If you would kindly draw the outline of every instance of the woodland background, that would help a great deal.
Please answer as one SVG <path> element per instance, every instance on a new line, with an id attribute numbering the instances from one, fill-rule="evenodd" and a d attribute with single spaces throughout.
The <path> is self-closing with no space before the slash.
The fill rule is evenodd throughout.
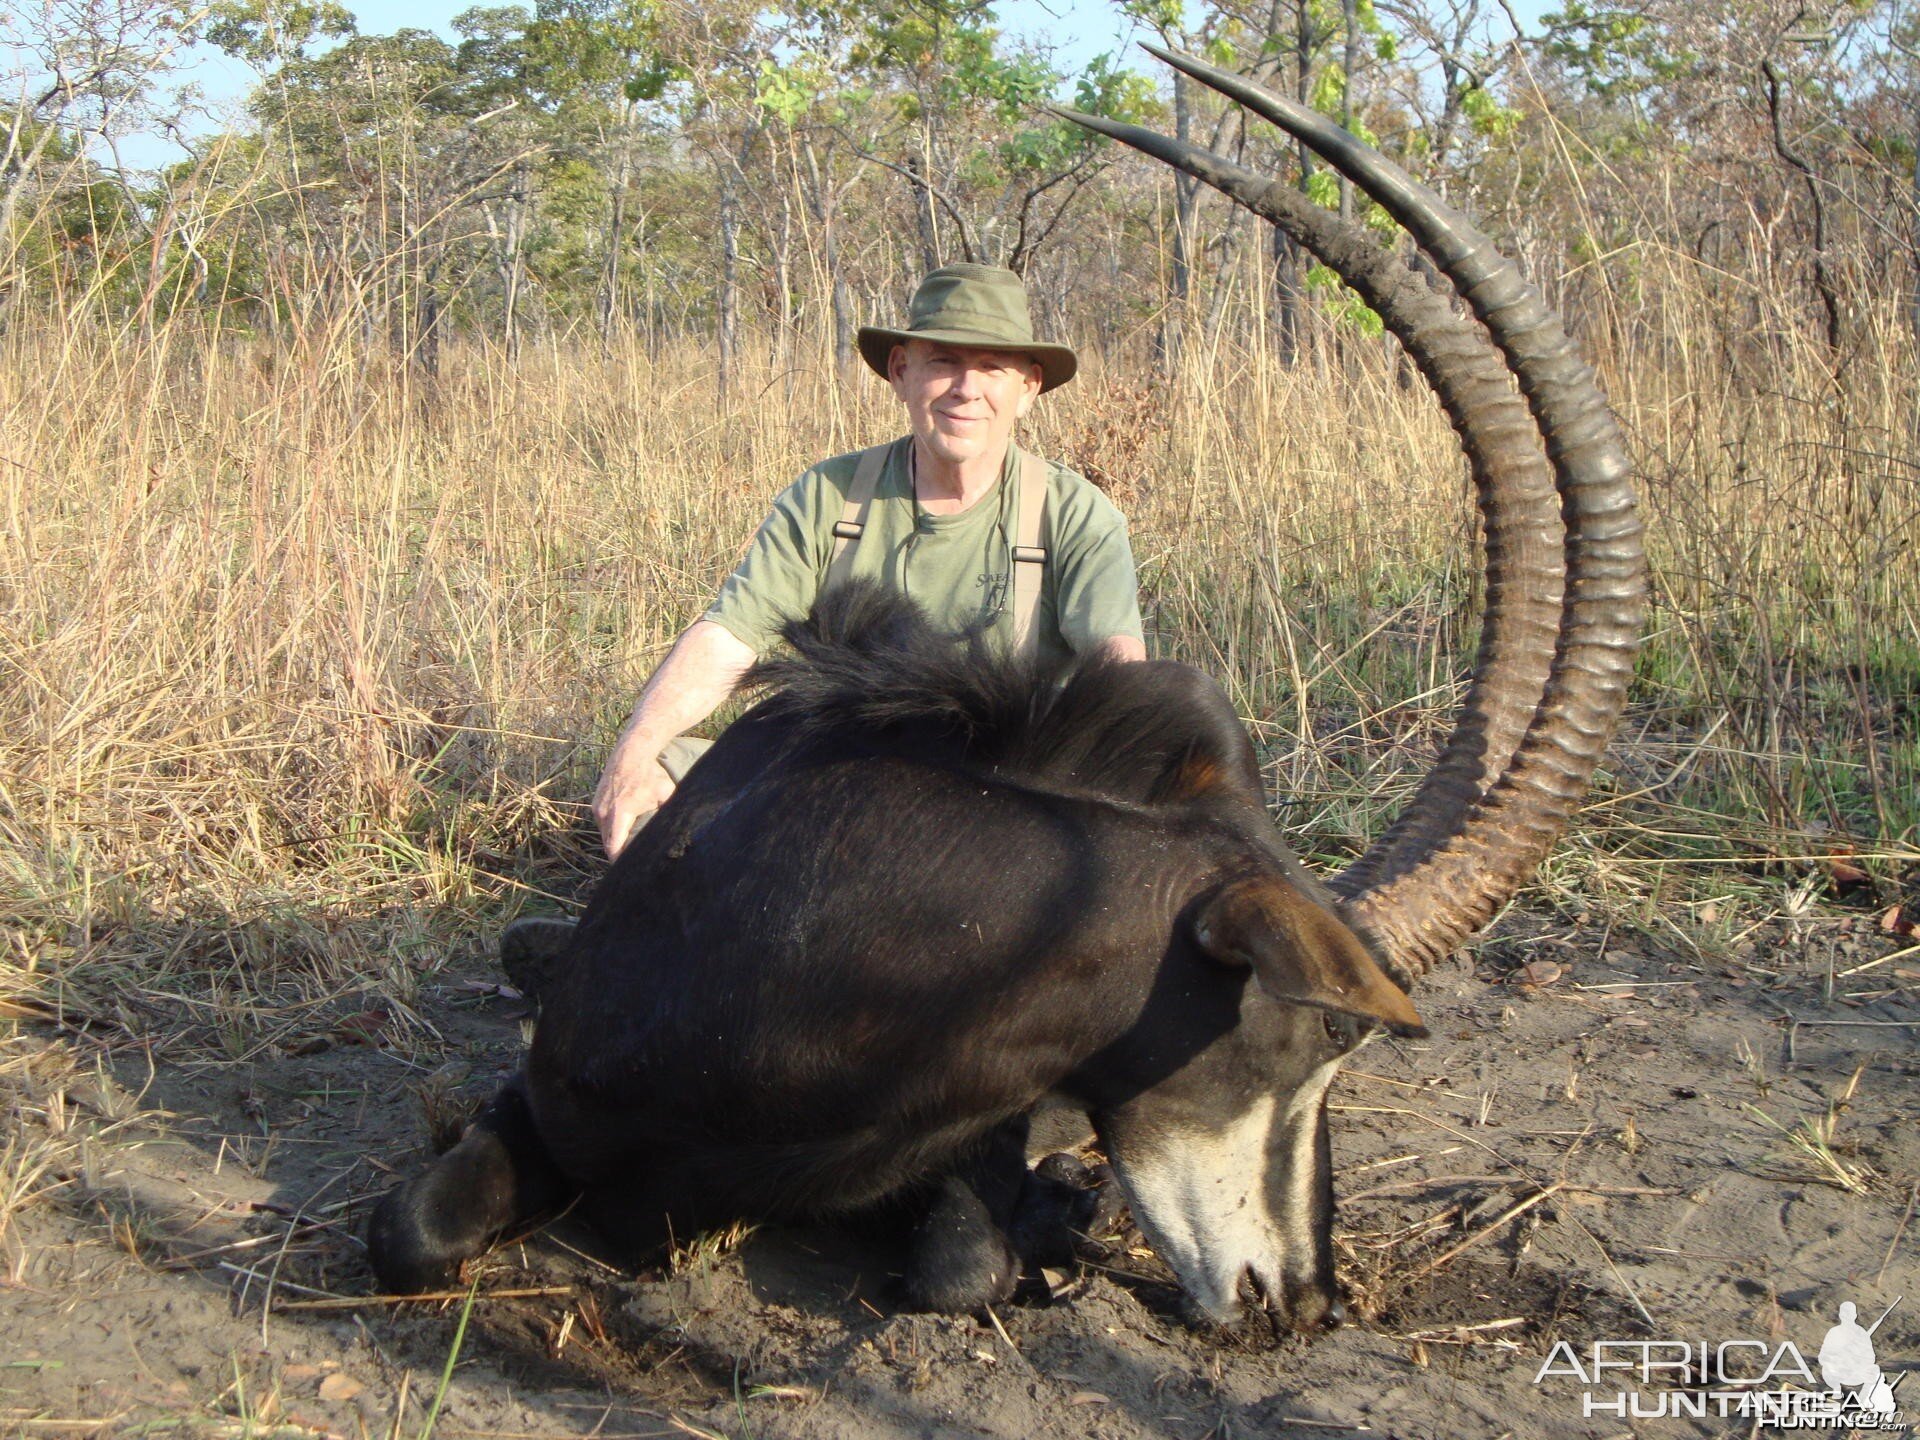
<path id="1" fill-rule="evenodd" d="M 1340 311 L 1289 248 L 1225 205 L 1038 112 L 1047 99 L 1166 126 L 1291 178 L 1325 204 L 1353 208 L 1345 185 L 1186 82 L 1141 74 L 1144 58 L 1111 53 L 1065 75 L 1041 43 L 1006 39 L 990 5 L 881 0 L 789 8 L 635 0 L 470 8 L 453 19 L 454 40 L 421 28 L 365 35 L 342 4 L 225 0 L 190 10 L 161 0 L 56 0 L 18 13 L 0 45 L 7 64 L 0 212 L 8 319 L 88 300 L 149 325 L 186 309 L 278 339 L 348 311 L 428 372 L 454 336 L 515 348 L 527 338 L 637 329 L 650 345 L 704 338 L 728 378 L 750 331 L 785 354 L 813 337 L 845 364 L 853 330 L 935 264 L 975 258 L 1026 272 L 1050 326 L 1107 349 L 1143 341 L 1171 368 L 1184 339 L 1265 321 L 1289 364 L 1316 312 Z M 1906 2 L 1569 4 L 1526 25 L 1510 6 L 1479 0 L 1279 0 L 1249 7 L 1124 0 L 1137 34 L 1207 55 L 1334 115 L 1486 222 L 1579 320 L 1659 294 L 1664 263 L 1719 292 L 1756 351 L 1807 308 L 1836 365 L 1881 353 L 1864 313 L 1897 294 L 1918 326 L 1920 19 Z M 258 73 L 244 124 L 211 132 L 174 74 L 198 46 L 219 48 Z M 168 135 L 188 157 L 152 175 L 119 162 L 125 139 Z"/>

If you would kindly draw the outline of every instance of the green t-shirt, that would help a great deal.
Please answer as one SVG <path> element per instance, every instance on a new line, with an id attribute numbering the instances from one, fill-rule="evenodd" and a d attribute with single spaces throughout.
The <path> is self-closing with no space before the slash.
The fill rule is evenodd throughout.
<path id="1" fill-rule="evenodd" d="M 889 450 L 852 564 L 851 577 L 876 579 L 916 600 L 938 628 L 957 631 L 983 620 L 1002 645 L 1012 644 L 1011 549 L 1018 525 L 1019 450 L 1011 445 L 1003 473 L 993 489 L 965 511 L 950 515 L 924 514 L 912 492 L 908 462 L 910 437 L 902 437 Z M 1047 467 L 1049 545 L 1036 624 L 1043 658 L 1085 653 L 1113 636 L 1142 637 L 1135 571 L 1124 518 L 1087 479 L 1051 461 Z M 809 612 L 826 577 L 833 549 L 832 527 L 841 519 L 858 460 L 858 453 L 837 456 L 812 467 L 784 491 L 704 618 L 718 623 L 762 656 L 775 646 L 784 622 Z"/>

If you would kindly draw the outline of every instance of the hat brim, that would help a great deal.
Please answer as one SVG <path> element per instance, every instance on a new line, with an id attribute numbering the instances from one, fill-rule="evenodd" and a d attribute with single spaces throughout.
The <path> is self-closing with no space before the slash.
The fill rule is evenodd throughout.
<path id="1" fill-rule="evenodd" d="M 944 330 L 907 331 L 864 325 L 857 331 L 857 344 L 862 357 L 871 369 L 883 378 L 887 378 L 890 355 L 894 346 L 917 340 L 1028 356 L 1038 363 L 1042 372 L 1041 393 L 1066 384 L 1077 373 L 1077 355 L 1070 347 L 1043 343 L 1017 343 L 996 339 L 976 331 Z"/>

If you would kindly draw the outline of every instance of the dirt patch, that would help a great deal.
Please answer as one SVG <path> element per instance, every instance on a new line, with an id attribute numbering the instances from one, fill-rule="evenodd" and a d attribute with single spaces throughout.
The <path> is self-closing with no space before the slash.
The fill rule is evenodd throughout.
<path id="1" fill-rule="evenodd" d="M 1373 1043 L 1350 1060 L 1334 1094 L 1341 1262 L 1354 1320 L 1312 1343 L 1243 1328 L 1203 1335 L 1181 1324 L 1170 1279 L 1135 1234 L 1117 1232 L 1102 1263 L 1032 1279 L 1021 1302 L 977 1319 L 896 1314 L 889 1302 L 898 1257 L 873 1237 L 831 1229 L 771 1229 L 688 1245 L 672 1267 L 629 1276 L 593 1259 L 593 1237 L 566 1221 L 503 1246 L 474 1270 L 476 1294 L 435 1421 L 439 1436 L 1021 1437 L 1375 1434 L 1445 1437 L 1727 1433 L 1734 1420 L 1638 1420 L 1582 1411 L 1587 1387 L 1563 1372 L 1534 1380 L 1559 1340 L 1583 1355 L 1595 1339 L 1790 1340 L 1811 1360 L 1842 1299 L 1871 1317 L 1904 1294 L 1873 1339 L 1890 1372 L 1920 1365 L 1920 1285 L 1914 1200 L 1920 1177 L 1920 999 L 1895 965 L 1842 975 L 1895 948 L 1850 919 L 1766 929 L 1723 956 L 1687 954 L 1520 915 L 1418 991 L 1431 1040 Z M 424 982 L 402 1008 L 345 1000 L 252 1052 L 211 1025 L 194 1041 L 146 1008 L 80 1025 L 43 1012 L 8 1048 L 0 1077 L 11 1113 L 0 1301 L 0 1433 L 418 1435 L 435 1405 L 465 1300 L 373 1304 L 357 1231 L 367 1204 L 515 1065 L 528 1017 L 477 958 Z"/>

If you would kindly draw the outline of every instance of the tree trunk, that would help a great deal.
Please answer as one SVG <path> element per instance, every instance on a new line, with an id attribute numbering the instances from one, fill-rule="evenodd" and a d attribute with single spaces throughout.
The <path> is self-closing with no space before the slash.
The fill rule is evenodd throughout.
<path id="1" fill-rule="evenodd" d="M 1916 356 L 1920 356 L 1920 94 L 1915 99 L 1913 138 L 1915 150 L 1910 213 L 1910 232 L 1914 277 L 1910 311 L 1910 320 Z M 1920 433 L 1920 413 L 1915 418 L 1916 431 Z"/>
<path id="2" fill-rule="evenodd" d="M 728 160 L 722 160 L 720 167 L 719 222 L 722 256 L 721 272 L 716 300 L 716 315 L 719 358 L 718 369 L 719 401 L 725 405 L 737 357 L 737 286 L 739 253 L 737 188 L 738 171 Z"/>
<path id="3" fill-rule="evenodd" d="M 1353 87 L 1357 63 L 1358 33 L 1357 0 L 1343 0 L 1342 10 L 1345 41 L 1342 63 L 1342 106 L 1341 125 L 1352 133 L 1354 122 Z M 1351 182 L 1342 174 L 1339 183 L 1339 212 L 1343 220 L 1351 220 L 1353 216 L 1353 199 Z"/>
<path id="4" fill-rule="evenodd" d="M 430 378 L 437 378 L 439 370 L 439 329 L 440 305 L 437 289 L 437 274 L 443 257 L 436 257 L 420 271 L 417 307 L 417 333 L 415 356 L 421 373 Z"/>
<path id="5" fill-rule="evenodd" d="M 1192 250 L 1201 181 L 1178 170 L 1173 173 L 1174 201 L 1172 245 L 1165 312 L 1155 341 L 1163 372 L 1170 378 L 1179 370 L 1191 302 L 1193 261 Z M 1174 86 L 1176 133 L 1183 144 L 1192 144 L 1193 111 L 1192 79 L 1176 71 Z"/>
<path id="6" fill-rule="evenodd" d="M 797 324 L 792 258 L 794 217 L 791 196 L 783 191 L 780 201 L 780 219 L 777 229 L 769 226 L 775 284 L 777 288 L 778 321 L 774 338 L 774 364 L 783 369 L 788 365 Z"/>
<path id="7" fill-rule="evenodd" d="M 827 275 L 832 325 L 833 362 L 837 371 L 845 372 L 854 358 L 854 328 L 851 298 L 838 253 L 837 197 L 832 191 L 830 172 L 822 167 L 810 133 L 801 147 L 805 165 L 807 203 L 820 233 L 821 262 Z"/>
<path id="8" fill-rule="evenodd" d="M 837 227 L 830 227 L 824 236 L 824 253 L 830 276 L 835 365 L 837 370 L 844 371 L 850 368 L 854 359 L 856 329 L 850 290 L 837 253 Z"/>
<path id="9" fill-rule="evenodd" d="M 923 274 L 939 267 L 939 242 L 935 202 L 931 187 L 930 169 L 925 152 L 906 156 L 905 167 L 914 181 L 916 217 L 921 253 L 921 270 Z"/>
<path id="10" fill-rule="evenodd" d="M 517 356 L 519 345 L 518 307 L 524 272 L 522 252 L 525 223 L 522 213 L 523 196 L 519 189 L 522 176 L 516 174 L 514 187 L 497 209 L 491 201 L 483 204 L 481 210 L 492 247 L 492 254 L 502 293 L 502 342 L 509 359 Z"/>
<path id="11" fill-rule="evenodd" d="M 625 241 L 626 213 L 632 166 L 631 126 L 635 105 L 623 99 L 622 112 L 616 134 L 617 151 L 610 189 L 608 215 L 597 308 L 598 326 L 603 343 L 607 340 L 615 316 L 620 310 L 620 258 Z"/>
<path id="12" fill-rule="evenodd" d="M 1302 337 L 1302 311 L 1304 302 L 1301 251 L 1277 225 L 1270 229 L 1270 286 L 1273 338 L 1277 363 L 1290 368 L 1300 359 Z"/>
<path id="13" fill-rule="evenodd" d="M 1248 224 L 1249 212 L 1236 205 L 1227 209 L 1226 222 L 1218 241 L 1218 260 L 1212 269 L 1219 278 L 1213 286 L 1205 328 L 1202 333 L 1209 338 L 1221 335 L 1230 296 L 1235 292 L 1231 281 L 1235 268 L 1243 234 Z M 1257 255 L 1252 265 L 1257 273 L 1262 263 Z M 1254 249 L 1258 249 L 1257 234 Z"/>
<path id="14" fill-rule="evenodd" d="M 1810 162 L 1787 143 L 1784 130 L 1780 74 L 1770 58 L 1763 62 L 1762 69 L 1767 82 L 1773 146 L 1779 158 L 1800 175 L 1812 210 L 1812 258 L 1814 283 L 1824 311 L 1826 344 L 1838 379 L 1838 363 L 1843 344 L 1843 318 L 1838 292 L 1828 267 L 1827 232 L 1825 209 L 1819 178 Z"/>
<path id="15" fill-rule="evenodd" d="M 1289 367 L 1298 362 L 1303 339 L 1305 255 L 1281 230 L 1274 226 L 1270 232 L 1270 277 L 1271 319 L 1276 355 L 1281 364 Z M 1295 99 L 1304 107 L 1311 99 L 1311 69 L 1314 37 L 1310 0 L 1296 0 L 1294 37 Z M 1302 193 L 1307 193 L 1314 171 L 1312 155 L 1303 142 L 1296 145 L 1299 170 L 1298 185 Z"/>

